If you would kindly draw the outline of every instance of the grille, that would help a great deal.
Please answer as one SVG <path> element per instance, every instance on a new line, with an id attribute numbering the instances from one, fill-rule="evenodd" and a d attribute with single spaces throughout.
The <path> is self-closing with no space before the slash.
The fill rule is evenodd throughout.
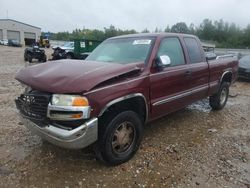
<path id="1" fill-rule="evenodd" d="M 42 123 L 46 122 L 47 118 L 47 110 L 50 99 L 50 95 L 46 94 L 40 94 L 34 93 L 36 94 L 29 93 L 27 94 L 23 94 L 15 100 L 17 108 L 23 116 L 24 116 L 30 119 L 30 120 Z"/>

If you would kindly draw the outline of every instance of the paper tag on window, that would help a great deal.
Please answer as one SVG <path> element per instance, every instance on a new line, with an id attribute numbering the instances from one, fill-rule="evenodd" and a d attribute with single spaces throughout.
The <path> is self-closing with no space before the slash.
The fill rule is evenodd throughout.
<path id="1" fill-rule="evenodd" d="M 135 40 L 133 41 L 133 45 L 147 44 L 150 44 L 151 42 L 151 40 L 147 39 L 143 39 L 141 40 Z"/>

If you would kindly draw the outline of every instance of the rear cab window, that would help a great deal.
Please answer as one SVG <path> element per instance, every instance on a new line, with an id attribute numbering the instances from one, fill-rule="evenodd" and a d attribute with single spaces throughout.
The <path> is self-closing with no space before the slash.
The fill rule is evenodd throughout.
<path id="1" fill-rule="evenodd" d="M 200 48 L 196 39 L 191 37 L 185 37 L 184 40 L 188 53 L 190 60 L 191 63 L 196 63 L 203 62 L 203 59 Z"/>

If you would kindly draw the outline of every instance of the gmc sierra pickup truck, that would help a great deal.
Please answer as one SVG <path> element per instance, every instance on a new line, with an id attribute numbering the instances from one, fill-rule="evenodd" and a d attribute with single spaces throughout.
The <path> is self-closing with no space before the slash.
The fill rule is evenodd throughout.
<path id="1" fill-rule="evenodd" d="M 138 34 L 121 36 L 107 39 L 92 52 L 85 61 L 75 60 L 63 60 L 27 67 L 17 72 L 16 79 L 27 86 L 24 92 L 16 100 L 16 105 L 24 125 L 33 132 L 42 138 L 58 146 L 71 149 L 80 149 L 93 144 L 97 158 L 111 165 L 117 165 L 130 160 L 139 148 L 143 133 L 143 126 L 148 122 L 178 110 L 198 100 L 209 97 L 209 103 L 212 109 L 219 110 L 225 106 L 228 98 L 230 84 L 234 82 L 237 76 L 238 63 L 237 59 L 232 57 L 209 61 L 206 58 L 200 42 L 196 36 L 180 34 L 160 33 L 156 34 Z"/>

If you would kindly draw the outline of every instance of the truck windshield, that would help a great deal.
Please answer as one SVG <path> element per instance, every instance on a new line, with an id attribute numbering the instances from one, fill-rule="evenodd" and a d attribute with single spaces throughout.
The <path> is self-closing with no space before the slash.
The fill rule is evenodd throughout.
<path id="1" fill-rule="evenodd" d="M 136 62 L 145 62 L 147 58 L 150 49 L 152 45 L 153 41 L 154 38 L 136 38 L 132 37 L 134 38 L 122 38 L 106 40 L 101 44 L 88 56 L 86 60 L 95 61 L 110 62 L 124 64 Z"/>

